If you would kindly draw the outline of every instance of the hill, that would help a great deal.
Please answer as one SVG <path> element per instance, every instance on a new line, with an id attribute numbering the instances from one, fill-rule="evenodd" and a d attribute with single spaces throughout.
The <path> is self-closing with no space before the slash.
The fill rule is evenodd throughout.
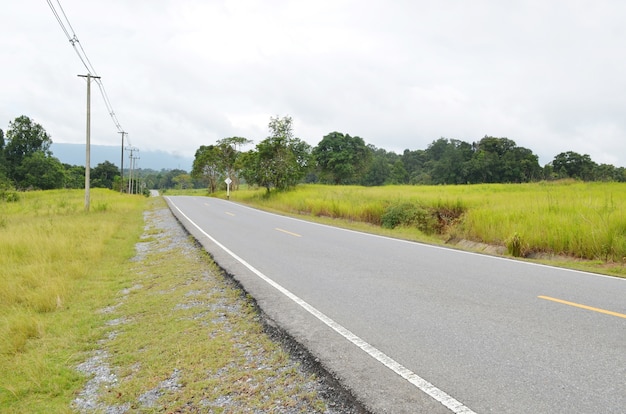
<path id="1" fill-rule="evenodd" d="M 140 158 L 136 161 L 136 168 L 159 170 L 166 169 L 181 169 L 187 171 L 191 171 L 193 160 L 192 158 L 162 151 L 139 151 Z M 64 163 L 72 165 L 85 165 L 85 144 L 52 143 L 51 150 L 54 156 Z M 109 161 L 119 167 L 120 163 L 121 153 L 120 146 L 91 145 L 91 168 L 105 161 Z M 124 159 L 125 170 L 129 165 L 129 153 L 125 150 Z"/>

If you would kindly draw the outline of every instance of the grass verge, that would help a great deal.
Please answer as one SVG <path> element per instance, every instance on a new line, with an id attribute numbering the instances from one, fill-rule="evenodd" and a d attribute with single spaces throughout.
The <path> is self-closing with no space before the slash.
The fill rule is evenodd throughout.
<path id="1" fill-rule="evenodd" d="M 362 412 L 337 388 L 308 371 L 270 334 L 252 300 L 224 276 L 211 260 L 182 230 L 160 198 L 148 199 L 97 191 L 94 198 L 107 207 L 95 213 L 81 213 L 82 192 L 41 192 L 24 194 L 20 199 L 21 205 L 7 205 L 6 224 L 2 231 L 21 231 L 24 244 L 34 243 L 42 231 L 49 233 L 33 245 L 37 252 L 17 249 L 4 260 L 2 287 L 5 297 L 15 297 L 11 305 L 2 302 L 0 317 L 3 341 L 0 361 L 0 413 L 194 412 L 351 413 Z M 20 241 L 16 235 L 1 233 L 4 246 Z M 20 273 L 19 266 L 39 269 L 40 273 Z"/>
<path id="2" fill-rule="evenodd" d="M 104 318 L 95 311 L 109 301 L 111 293 L 119 288 L 119 278 L 124 272 L 124 267 L 134 252 L 134 245 L 142 229 L 142 215 L 146 200 L 142 197 L 125 197 L 113 192 L 101 190 L 92 191 L 92 206 L 102 206 L 89 213 L 84 212 L 84 194 L 79 191 L 54 191 L 21 193 L 18 201 L 1 204 L 4 225 L 0 229 L 0 305 L 0 410 L 4 413 L 70 413 L 69 402 L 85 380 L 75 369 L 81 358 L 82 353 L 92 348 L 97 341 L 99 333 L 96 328 L 104 323 Z"/>

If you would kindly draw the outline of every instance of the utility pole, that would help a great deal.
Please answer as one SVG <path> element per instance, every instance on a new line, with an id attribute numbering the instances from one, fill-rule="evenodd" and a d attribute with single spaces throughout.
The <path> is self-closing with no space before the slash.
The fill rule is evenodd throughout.
<path id="1" fill-rule="evenodd" d="M 127 147 L 126 146 L 126 150 L 130 152 L 129 160 L 130 164 L 128 192 L 129 194 L 133 194 L 133 187 L 132 182 L 133 178 L 134 159 L 133 154 L 135 151 L 139 151 L 138 148 L 131 146 Z"/>
<path id="2" fill-rule="evenodd" d="M 136 174 L 135 178 L 134 187 L 134 194 L 139 194 L 139 187 L 138 178 Z M 132 162 L 133 164 L 133 170 L 136 170 L 137 164 L 137 160 L 140 159 L 140 156 L 136 155 L 133 158 Z M 137 152 L 139 151 L 137 148 Z"/>
<path id="3" fill-rule="evenodd" d="M 120 170 L 121 174 L 120 191 L 122 194 L 124 187 L 123 179 L 124 175 L 124 170 L 123 172 L 124 166 L 124 135 L 128 133 L 122 131 L 119 132 L 122 136 L 121 147 L 121 166 Z"/>
<path id="4" fill-rule="evenodd" d="M 85 75 L 79 75 L 77 76 L 87 78 L 87 104 L 86 127 L 86 153 L 85 176 L 85 211 L 89 212 L 90 208 L 90 117 L 90 94 L 91 96 L 90 90 L 91 78 L 100 79 L 100 77 L 89 74 Z"/>

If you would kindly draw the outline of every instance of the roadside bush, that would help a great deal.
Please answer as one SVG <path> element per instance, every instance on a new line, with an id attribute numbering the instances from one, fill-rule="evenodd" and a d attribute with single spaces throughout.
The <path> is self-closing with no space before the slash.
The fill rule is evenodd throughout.
<path id="1" fill-rule="evenodd" d="M 385 210 L 381 217 L 381 223 L 382 227 L 392 229 L 398 226 L 416 227 L 421 231 L 427 234 L 431 234 L 435 232 L 437 221 L 428 209 L 416 204 L 408 202 L 399 202 L 388 206 Z"/>
<path id="2" fill-rule="evenodd" d="M 436 207 L 432 208 L 433 215 L 436 219 L 435 232 L 439 234 L 443 234 L 456 225 L 461 219 L 467 208 L 460 200 L 449 204 L 444 203 L 440 199 L 437 203 Z"/>
<path id="3" fill-rule="evenodd" d="M 522 236 L 517 231 L 506 241 L 506 245 L 508 253 L 514 257 L 525 257 L 528 252 L 528 248 L 525 244 Z"/>
<path id="4" fill-rule="evenodd" d="M 1 183 L 0 184 L 0 201 L 12 202 L 16 202 L 19 201 L 19 195 L 16 190 L 7 184 Z"/>
<path id="5" fill-rule="evenodd" d="M 382 227 L 392 229 L 398 226 L 415 227 L 425 234 L 443 234 L 458 223 L 466 209 L 462 203 L 447 204 L 440 201 L 434 206 L 424 206 L 417 203 L 402 201 L 388 205 L 381 216 L 381 223 Z"/>

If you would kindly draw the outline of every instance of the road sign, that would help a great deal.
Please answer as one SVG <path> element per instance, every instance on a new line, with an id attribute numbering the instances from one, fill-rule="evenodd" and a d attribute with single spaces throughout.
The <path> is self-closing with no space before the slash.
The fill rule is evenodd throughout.
<path id="1" fill-rule="evenodd" d="M 227 185 L 227 199 L 229 199 L 230 193 L 230 185 L 232 182 L 231 178 L 229 177 L 228 176 L 225 180 L 225 182 Z"/>

